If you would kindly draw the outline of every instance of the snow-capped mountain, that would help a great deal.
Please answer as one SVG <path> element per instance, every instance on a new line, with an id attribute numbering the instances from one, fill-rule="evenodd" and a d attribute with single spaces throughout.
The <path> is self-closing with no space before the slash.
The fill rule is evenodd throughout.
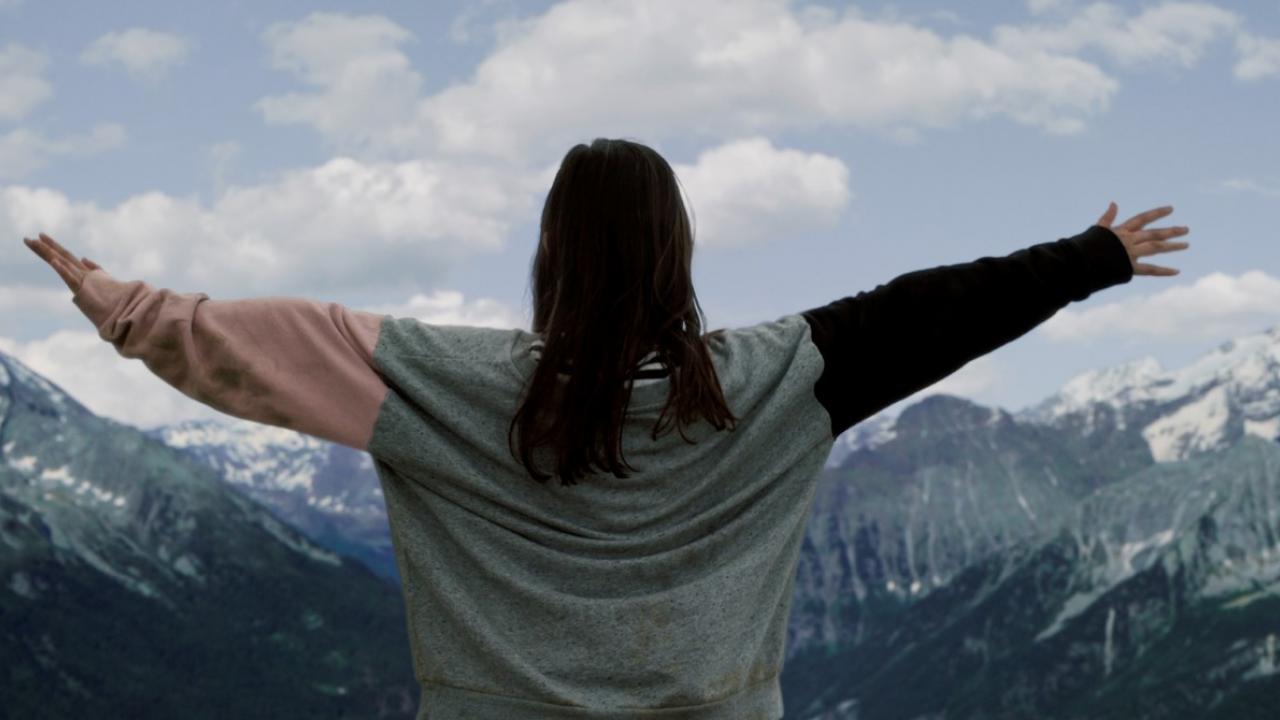
<path id="1" fill-rule="evenodd" d="M 1111 412 L 1116 430 L 1124 430 L 1137 423 L 1156 463 L 1184 459 L 1198 452 L 1227 447 L 1245 433 L 1271 440 L 1280 438 L 1280 325 L 1263 331 L 1227 340 L 1182 369 L 1166 370 L 1154 356 L 1147 355 L 1118 365 L 1090 370 L 1073 377 L 1051 396 L 1011 414 L 1019 421 L 1057 426 L 1072 423 L 1088 434 L 1096 430 L 1093 425 L 1100 413 Z M 895 438 L 898 413 L 883 411 L 856 424 L 837 439 L 826 466 L 838 468 L 851 453 L 883 444 Z"/>
<path id="2" fill-rule="evenodd" d="M 1280 439 L 1280 325 L 1261 332 L 1228 340 L 1183 368 L 1165 371 L 1154 357 L 1144 357 L 1121 365 L 1082 373 L 1065 384 L 1061 390 L 1040 403 L 1014 414 L 1020 420 L 1059 426 L 1075 422 L 1088 433 L 1100 408 L 1108 408 L 1114 415 L 1116 429 L 1138 428 L 1156 462 L 1183 460 L 1197 453 L 1229 447 L 1247 433 L 1268 440 Z"/>
<path id="3" fill-rule="evenodd" d="M 1280 717 L 1280 442 L 1280 327 L 1225 342 L 1184 367 L 1166 371 L 1152 356 L 1080 374 L 1043 402 L 1013 414 L 946 395 L 928 395 L 862 435 L 840 463 L 824 471 L 802 551 L 789 634 L 784 686 L 788 715 L 813 720 L 892 717 L 1241 718 Z"/>
<path id="4" fill-rule="evenodd" d="M 839 439 L 843 458 L 824 469 L 801 555 L 788 647 L 789 658 L 813 647 L 829 648 L 858 639 L 877 622 L 895 623 L 898 610 L 944 586 L 966 568 L 992 554 L 1030 542 L 1058 525 L 1084 498 L 1151 465 L 1186 460 L 1230 447 L 1247 435 L 1274 441 L 1280 416 L 1280 327 L 1228 341 L 1185 367 L 1168 372 L 1152 356 L 1078 375 L 1042 402 L 1015 414 L 944 394 L 928 395 L 891 417 L 884 412 L 856 425 Z"/>
<path id="5" fill-rule="evenodd" d="M 213 469 L 236 489 L 271 509 L 277 516 L 331 550 L 356 557 L 381 576 L 398 579 L 382 492 L 369 455 L 328 441 L 281 428 L 245 421 L 228 416 L 214 420 L 187 421 L 150 429 L 145 432 Z"/>
<path id="6" fill-rule="evenodd" d="M 825 463 L 825 468 L 834 468 L 842 464 L 849 455 L 858 450 L 872 448 L 890 441 L 897 435 L 894 427 L 898 414 L 885 411 L 867 418 L 851 427 L 837 438 Z"/>
<path id="7" fill-rule="evenodd" d="M 361 565 L 314 543 L 259 504 L 235 490 L 204 465 L 129 426 L 97 416 L 16 359 L 0 351 L 0 617 L 0 654 L 6 670 L 0 680 L 0 716 L 18 718 L 127 717 L 132 718 L 317 717 L 322 715 L 412 717 L 416 698 L 399 590 Z"/>

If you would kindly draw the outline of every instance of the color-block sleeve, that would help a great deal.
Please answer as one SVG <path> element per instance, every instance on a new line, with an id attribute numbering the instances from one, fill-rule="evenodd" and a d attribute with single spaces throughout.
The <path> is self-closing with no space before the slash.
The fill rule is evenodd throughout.
<path id="1" fill-rule="evenodd" d="M 833 437 L 888 406 L 944 378 L 971 361 L 1027 333 L 1070 302 L 1085 299 L 1095 291 L 1130 281 L 1134 265 L 1120 238 L 1109 229 L 1096 225 L 1076 236 L 1034 245 L 1001 257 L 987 256 L 973 261 L 908 272 L 870 290 L 799 313 L 810 323 L 812 339 L 824 358 L 824 368 L 814 393 L 831 415 Z"/>
<path id="2" fill-rule="evenodd" d="M 301 432 L 365 451 L 381 404 L 389 389 L 375 367 L 373 353 L 384 316 L 350 309 L 339 304 L 290 297 L 214 300 L 204 293 L 177 293 L 168 289 L 157 289 L 141 281 L 120 281 L 99 268 L 86 274 L 72 301 L 93 322 L 101 338 L 111 343 L 122 357 L 140 359 L 155 374 L 190 398 L 233 416 Z"/>

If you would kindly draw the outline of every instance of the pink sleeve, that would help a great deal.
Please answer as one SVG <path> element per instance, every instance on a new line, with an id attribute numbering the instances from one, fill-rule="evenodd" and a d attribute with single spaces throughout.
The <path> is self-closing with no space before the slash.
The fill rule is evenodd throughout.
<path id="1" fill-rule="evenodd" d="M 204 293 L 180 294 L 168 289 L 156 289 L 141 281 L 120 281 L 98 268 L 86 274 L 72 301 L 94 324 L 101 338 L 112 343 L 124 358 L 139 358 L 155 374 L 191 398 L 232 416 L 294 430 L 365 451 L 388 387 L 376 370 L 373 355 L 383 315 L 349 309 L 336 303 L 284 297 L 213 301 Z"/>

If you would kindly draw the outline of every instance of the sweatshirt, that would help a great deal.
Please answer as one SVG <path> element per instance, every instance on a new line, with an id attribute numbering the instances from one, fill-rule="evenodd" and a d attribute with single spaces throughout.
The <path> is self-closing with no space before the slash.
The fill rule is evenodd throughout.
<path id="1" fill-rule="evenodd" d="M 1096 225 L 1075 236 L 1029 246 L 1009 254 L 908 272 L 876 287 L 820 306 L 707 337 L 711 358 L 738 427 L 717 431 L 703 420 L 680 432 L 649 437 L 671 385 L 661 372 L 634 379 L 621 448 L 637 471 L 625 480 L 600 472 L 566 488 L 555 479 L 538 485 L 507 449 L 507 430 L 522 390 L 538 361 L 542 338 L 523 329 L 437 324 L 291 297 L 218 300 L 114 278 L 99 268 L 87 273 L 72 300 L 123 357 L 141 359 L 151 371 L 189 397 L 232 416 L 306 433 L 370 453 L 383 492 L 403 593 L 413 668 L 421 689 L 417 719 L 628 718 L 774 720 L 783 716 L 780 676 L 799 551 L 819 476 L 836 438 L 851 426 L 1030 331 L 1067 304 L 1133 277 L 1132 260 L 1114 232 Z"/>

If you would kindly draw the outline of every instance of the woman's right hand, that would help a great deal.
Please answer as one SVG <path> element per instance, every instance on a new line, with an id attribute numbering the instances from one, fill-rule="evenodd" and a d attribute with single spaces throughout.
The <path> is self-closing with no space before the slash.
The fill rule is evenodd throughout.
<path id="1" fill-rule="evenodd" d="M 1165 242 L 1169 238 L 1189 234 L 1189 228 L 1182 226 L 1143 230 L 1143 226 L 1172 212 L 1172 205 L 1146 211 L 1135 216 L 1118 226 L 1112 228 L 1111 223 L 1116 216 L 1117 206 L 1113 201 L 1096 224 L 1109 229 L 1119 237 L 1129 254 L 1136 275 L 1149 275 L 1166 276 L 1178 274 L 1178 269 L 1137 262 L 1137 257 L 1181 250 L 1190 246 L 1188 242 Z"/>

